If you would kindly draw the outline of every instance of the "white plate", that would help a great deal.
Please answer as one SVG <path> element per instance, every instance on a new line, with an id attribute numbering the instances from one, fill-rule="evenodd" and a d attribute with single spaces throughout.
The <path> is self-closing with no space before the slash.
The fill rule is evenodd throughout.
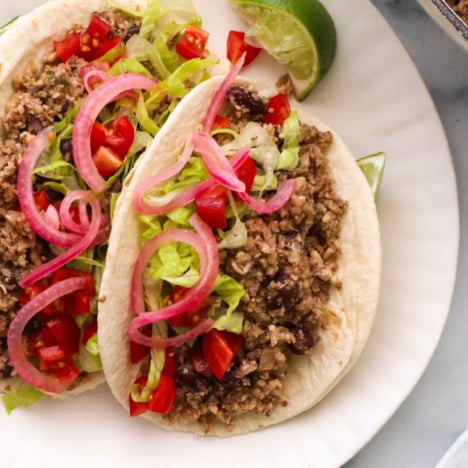
<path id="1" fill-rule="evenodd" d="M 105 386 L 70 401 L 42 401 L 29 410 L 16 410 L 10 417 L 0 412 L 1 465 L 10 467 L 109 466 L 115 467 L 236 466 L 316 466 L 325 467 L 343 464 L 368 442 L 391 416 L 414 386 L 426 367 L 438 342 L 448 314 L 453 289 L 458 249 L 458 211 L 454 173 L 448 147 L 440 121 L 422 80 L 397 38 L 375 8 L 366 0 L 324 0 L 336 23 L 339 40 L 338 53 L 331 72 L 302 105 L 328 123 L 342 135 L 357 157 L 384 149 L 389 156 L 381 189 L 379 207 L 383 245 L 383 268 L 381 301 L 375 325 L 367 347 L 356 367 L 320 405 L 292 421 L 253 434 L 227 439 L 199 439 L 187 434 L 163 432 L 140 420 L 131 420 L 113 399 Z M 227 29 L 242 27 L 242 23 L 231 11 L 226 0 L 210 1 L 197 0 L 205 25 L 223 50 Z M 281 72 L 272 61 L 264 56 L 247 73 L 273 83 Z M 26 11 L 41 1 L 19 0 L 1 6 L 1 20 Z"/>

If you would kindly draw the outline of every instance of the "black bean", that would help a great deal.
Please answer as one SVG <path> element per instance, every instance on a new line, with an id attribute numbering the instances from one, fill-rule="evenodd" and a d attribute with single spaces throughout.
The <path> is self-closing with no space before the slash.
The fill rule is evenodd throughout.
<path id="1" fill-rule="evenodd" d="M 210 387 L 209 379 L 197 373 L 192 369 L 184 369 L 184 371 L 177 373 L 176 377 L 179 384 L 190 391 L 195 392 L 206 392 Z"/>
<path id="2" fill-rule="evenodd" d="M 29 123 L 28 126 L 28 131 L 33 134 L 35 135 L 39 133 L 43 130 L 44 126 L 40 120 L 36 118 L 32 118 Z"/>
<path id="3" fill-rule="evenodd" d="M 314 338 L 309 330 L 301 327 L 302 328 L 296 328 L 293 332 L 295 339 L 295 343 L 290 343 L 289 347 L 293 353 L 300 355 L 304 354 L 312 348 L 315 344 Z"/>
<path id="4" fill-rule="evenodd" d="M 70 139 L 65 139 L 67 140 L 62 140 L 60 143 L 60 150 L 62 154 L 64 160 L 68 162 L 72 162 L 73 156 L 73 147 L 72 140 Z"/>
<path id="5" fill-rule="evenodd" d="M 268 110 L 267 105 L 263 101 L 247 90 L 243 88 L 239 87 L 234 87 L 229 91 L 228 96 L 232 102 L 243 108 L 244 108 L 254 115 L 262 118 Z"/>

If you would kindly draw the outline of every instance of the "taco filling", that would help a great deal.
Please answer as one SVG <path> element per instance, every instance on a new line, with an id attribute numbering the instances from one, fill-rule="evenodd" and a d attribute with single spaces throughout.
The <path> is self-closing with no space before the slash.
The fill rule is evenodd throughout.
<path id="1" fill-rule="evenodd" d="M 123 182 L 138 158 L 147 148 L 179 101 L 193 87 L 208 77 L 208 68 L 217 62 L 207 57 L 206 41 L 209 35 L 201 29 L 200 19 L 189 1 L 172 10 L 170 2 L 149 1 L 146 11 L 131 6 L 121 9 L 107 7 L 89 14 L 89 23 L 77 24 L 54 42 L 50 37 L 46 55 L 39 61 L 17 64 L 21 71 L 12 81 L 0 85 L 12 91 L 1 114 L 0 170 L 0 376 L 5 379 L 19 375 L 26 383 L 42 392 L 57 393 L 73 388 L 101 368 L 97 343 L 97 293 L 100 284 L 115 200 L 122 189 Z M 16 35 L 7 29 L 1 39 L 1 47 L 10 46 Z M 187 43 L 187 37 L 198 37 L 196 47 Z M 8 385 L 3 391 L 14 391 Z M 32 16 L 30 21 L 43 20 Z M 59 3 L 50 8 L 61 8 Z"/>
<path id="2" fill-rule="evenodd" d="M 136 374 L 128 390 L 129 411 L 133 416 L 148 412 L 161 413 L 168 423 L 188 427 L 195 422 L 207 433 L 219 422 L 230 428 L 239 416 L 247 414 L 270 416 L 277 407 L 289 405 L 285 383 L 291 360 L 306 359 L 320 343 L 322 331 L 342 320 L 330 306 L 330 289 L 340 289 L 339 274 L 341 221 L 347 210 L 347 202 L 337 194 L 326 153 L 332 142 L 331 133 L 299 121 L 297 113 L 291 111 L 287 96 L 280 94 L 266 98 L 248 84 L 236 84 L 229 89 L 210 130 L 195 132 L 182 153 L 191 153 L 186 165 L 175 175 L 151 188 L 151 182 L 136 188 L 135 205 L 139 214 L 141 251 L 133 271 L 131 309 L 137 314 L 129 328 L 130 345 L 129 355 Z M 187 245 L 181 230 L 192 232 L 192 225 L 206 244 L 214 245 L 215 253 Z M 235 171 L 219 174 L 205 154 L 217 149 Z M 210 275 L 213 283 L 207 294 L 191 305 L 181 303 Z M 212 255 L 217 260 L 213 271 L 202 271 Z M 138 297 L 139 283 L 143 285 L 145 304 Z M 236 176 L 245 188 L 226 188 L 236 186 Z"/>

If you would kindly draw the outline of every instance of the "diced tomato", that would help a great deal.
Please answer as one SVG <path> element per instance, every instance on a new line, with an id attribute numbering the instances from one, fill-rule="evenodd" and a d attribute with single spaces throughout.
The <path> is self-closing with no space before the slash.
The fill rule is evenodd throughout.
<path id="1" fill-rule="evenodd" d="M 80 44 L 81 38 L 79 33 L 72 31 L 67 34 L 63 40 L 59 41 L 54 41 L 54 49 L 57 55 L 62 62 L 66 62 L 72 56 L 77 54 L 80 48 Z"/>
<path id="2" fill-rule="evenodd" d="M 55 338 L 53 336 L 47 329 L 43 328 L 40 330 L 35 332 L 27 337 L 27 350 L 28 354 L 32 356 L 36 356 L 39 349 L 45 346 L 51 346 L 56 344 Z"/>
<path id="3" fill-rule="evenodd" d="M 34 202 L 38 211 L 46 211 L 50 203 L 49 197 L 45 191 L 39 191 L 34 193 L 33 198 L 34 196 Z"/>
<path id="4" fill-rule="evenodd" d="M 132 364 L 136 364 L 141 361 L 144 357 L 148 355 L 150 351 L 149 347 L 136 342 L 130 341 L 130 360 Z M 146 327 L 142 327 L 140 331 L 147 336 L 151 336 L 151 325 Z"/>
<path id="5" fill-rule="evenodd" d="M 26 288 L 22 294 L 19 298 L 19 304 L 22 308 L 35 297 L 43 292 L 47 289 L 47 285 L 42 282 L 38 282 Z M 41 312 L 46 315 L 50 315 L 54 314 L 54 308 L 53 304 L 48 304 Z"/>
<path id="6" fill-rule="evenodd" d="M 148 400 L 148 409 L 153 412 L 163 414 L 169 413 L 174 403 L 176 395 L 176 385 L 174 377 L 164 372 L 161 375 L 158 385 L 151 393 Z"/>
<path id="7" fill-rule="evenodd" d="M 114 36 L 109 38 L 102 42 L 100 46 L 97 49 L 95 53 L 95 59 L 98 59 L 104 56 L 108 52 L 123 43 L 122 37 L 118 36 Z M 111 61 L 113 63 L 120 57 L 123 51 L 116 51 Z"/>
<path id="8" fill-rule="evenodd" d="M 86 345 L 89 339 L 93 337 L 93 336 L 97 334 L 97 316 L 92 314 L 91 321 L 85 325 L 82 331 L 81 340 L 82 345 Z"/>
<path id="9" fill-rule="evenodd" d="M 244 182 L 246 189 L 246 193 L 250 193 L 252 188 L 256 173 L 256 166 L 254 160 L 249 156 L 236 171 L 236 174 L 241 181 Z"/>
<path id="10" fill-rule="evenodd" d="M 76 365 L 70 360 L 66 360 L 58 363 L 53 371 L 52 371 L 59 381 L 61 385 L 67 385 L 79 377 L 80 371 Z"/>
<path id="11" fill-rule="evenodd" d="M 176 50 L 179 55 L 186 59 L 198 58 L 202 56 L 205 49 L 206 43 L 208 39 L 209 34 L 205 31 L 192 25 L 188 25 L 181 39 L 176 45 Z"/>
<path id="12" fill-rule="evenodd" d="M 198 215 L 211 227 L 215 228 L 224 229 L 227 227 L 226 209 L 227 197 L 227 190 L 220 186 L 216 186 L 211 189 L 201 194 L 195 201 L 195 203 Z"/>
<path id="13" fill-rule="evenodd" d="M 280 93 L 273 96 L 269 99 L 267 106 L 269 111 L 265 115 L 264 119 L 266 123 L 270 123 L 274 125 L 283 125 L 284 121 L 289 117 L 291 110 L 289 100 L 287 95 Z"/>
<path id="14" fill-rule="evenodd" d="M 93 15 L 89 24 L 85 32 L 81 36 L 79 49 L 76 54 L 89 62 L 94 60 L 97 58 L 96 53 L 108 36 L 112 28 L 109 24 L 96 15 Z"/>
<path id="15" fill-rule="evenodd" d="M 44 347 L 38 349 L 37 354 L 39 361 L 46 364 L 59 362 L 64 359 L 66 354 L 63 348 L 59 345 L 54 345 L 50 346 Z"/>
<path id="16" fill-rule="evenodd" d="M 106 177 L 110 176 L 116 172 L 122 163 L 122 162 L 118 154 L 112 149 L 106 146 L 102 145 L 93 155 L 93 160 L 95 164 L 97 169 L 101 176 Z"/>
<path id="17" fill-rule="evenodd" d="M 65 308 L 65 312 L 72 315 L 78 315 L 89 314 L 91 311 L 91 300 L 90 296 L 88 292 L 84 290 L 78 290 L 73 293 L 68 295 L 64 297 Z"/>
<path id="18" fill-rule="evenodd" d="M 170 350 L 166 349 L 165 357 L 165 361 L 164 365 L 163 372 L 173 375 L 175 374 L 177 369 L 175 363 L 173 354 Z"/>
<path id="19" fill-rule="evenodd" d="M 212 329 L 202 337 L 202 344 L 203 354 L 211 369 L 218 380 L 221 381 L 225 373 L 229 367 L 234 357 L 242 342 L 242 336 L 240 335 L 223 330 Z"/>
<path id="20" fill-rule="evenodd" d="M 56 270 L 51 274 L 51 278 L 50 283 L 52 285 L 65 279 L 73 277 L 78 277 L 86 279 L 84 290 L 90 295 L 93 296 L 96 294 L 94 276 L 90 273 L 81 270 L 65 267 L 63 267 Z"/>
<path id="21" fill-rule="evenodd" d="M 78 352 L 79 348 L 80 330 L 74 319 L 72 317 L 64 315 L 59 315 L 49 320 L 41 331 L 50 333 L 57 344 L 61 346 L 65 351 L 66 355 L 70 356 Z"/>
<path id="22" fill-rule="evenodd" d="M 169 325 L 174 327 L 181 326 L 193 326 L 199 323 L 204 318 L 211 303 L 210 297 L 206 296 L 199 304 L 192 309 L 176 316 L 169 318 L 168 321 Z M 180 286 L 175 286 L 172 292 L 166 300 L 166 305 L 174 304 L 180 300 L 188 289 Z"/>
<path id="23" fill-rule="evenodd" d="M 90 141 L 91 151 L 94 155 L 98 150 L 104 143 L 105 139 L 107 135 L 107 131 L 106 127 L 102 124 L 96 121 L 93 124 L 91 132 Z"/>
<path id="24" fill-rule="evenodd" d="M 212 128 L 212 130 L 222 129 L 227 128 L 229 128 L 230 124 L 230 118 L 227 116 L 222 116 L 218 114 L 215 118 Z"/>
<path id="25" fill-rule="evenodd" d="M 190 359 L 193 367 L 194 371 L 206 377 L 211 377 L 212 373 L 211 369 L 207 361 L 204 356 L 201 344 L 197 344 L 191 348 L 189 352 Z"/>
<path id="26" fill-rule="evenodd" d="M 133 143 L 135 133 L 134 128 L 127 116 L 119 116 L 111 123 L 111 128 L 107 130 L 107 134 L 103 142 L 106 146 L 110 147 L 119 155 L 121 159 L 124 159 L 128 153 Z"/>
<path id="27" fill-rule="evenodd" d="M 148 410 L 148 402 L 135 402 L 132 398 L 130 393 L 129 395 L 129 412 L 131 417 L 140 415 Z M 147 376 L 139 376 L 134 382 L 134 384 L 138 385 L 139 392 L 141 392 L 146 384 L 147 380 Z"/>
<path id="28" fill-rule="evenodd" d="M 244 63 L 244 67 L 250 64 L 258 55 L 262 49 L 251 45 L 245 42 L 245 33 L 241 31 L 235 31 L 231 30 L 228 34 L 227 43 L 227 57 L 229 61 L 233 64 L 237 62 L 244 52 L 246 55 Z"/>

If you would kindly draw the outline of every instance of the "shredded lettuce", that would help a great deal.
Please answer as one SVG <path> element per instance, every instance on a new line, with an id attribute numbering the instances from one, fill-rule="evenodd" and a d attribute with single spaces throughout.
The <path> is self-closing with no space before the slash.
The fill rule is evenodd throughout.
<path id="1" fill-rule="evenodd" d="M 223 300 L 229 307 L 227 311 L 227 316 L 230 316 L 238 306 L 241 299 L 245 294 L 245 291 L 241 284 L 229 275 L 220 273 L 217 277 L 213 290 L 222 297 Z"/>
<path id="2" fill-rule="evenodd" d="M 147 4 L 147 9 L 145 14 L 142 20 L 139 35 L 148 40 L 150 36 L 160 15 L 160 0 L 149 0 Z"/>
<path id="3" fill-rule="evenodd" d="M 26 408 L 32 405 L 45 395 L 35 388 L 25 383 L 23 383 L 11 393 L 2 396 L 2 401 L 6 411 L 8 415 L 15 409 L 19 407 L 24 407 Z"/>
<path id="4" fill-rule="evenodd" d="M 284 137 L 284 141 L 283 148 L 280 154 L 276 168 L 276 170 L 280 170 L 284 169 L 289 170 L 294 169 L 297 165 L 299 161 L 299 134 L 300 126 L 297 111 L 292 111 L 289 116 L 284 122 L 282 130 Z"/>

